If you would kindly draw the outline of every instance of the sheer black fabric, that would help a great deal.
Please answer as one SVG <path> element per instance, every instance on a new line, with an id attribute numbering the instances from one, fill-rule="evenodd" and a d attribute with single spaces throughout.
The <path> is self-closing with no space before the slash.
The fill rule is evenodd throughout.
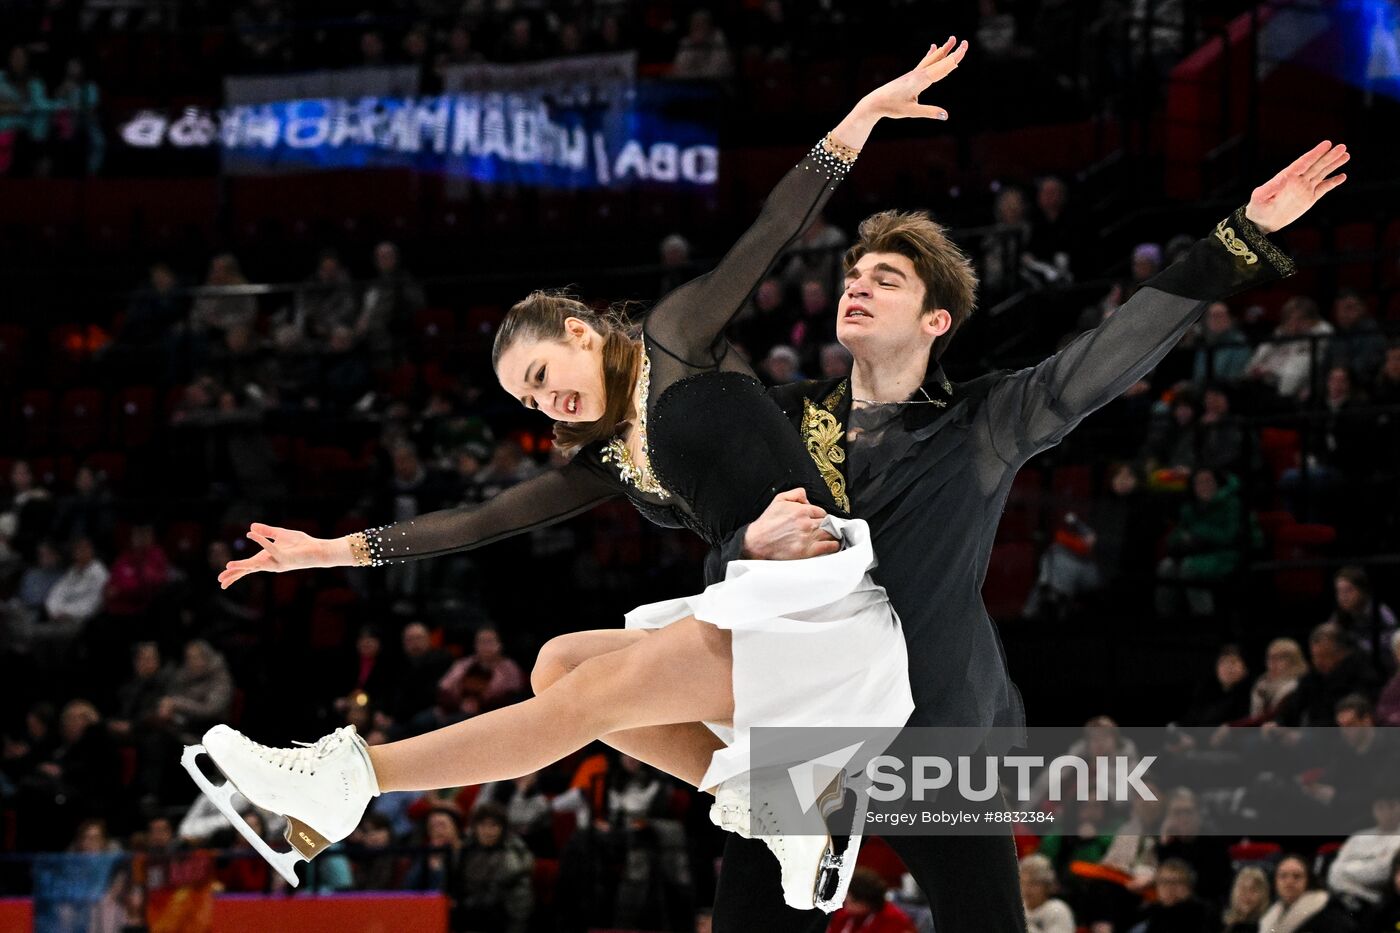
<path id="1" fill-rule="evenodd" d="M 739 355 L 724 341 L 724 330 L 773 263 L 819 213 L 845 171 L 818 145 L 779 182 L 755 223 L 712 271 L 693 280 L 662 299 L 643 321 L 643 341 L 650 367 L 650 388 L 647 399 L 648 443 L 652 468 L 669 495 L 644 493 L 620 478 L 617 467 L 602 461 L 602 444 L 585 448 L 566 466 L 521 483 L 480 506 L 433 513 L 366 532 L 374 564 L 430 557 L 473 548 L 572 517 L 611 497 L 626 494 L 646 517 L 664 526 L 688 526 L 714 545 L 760 514 L 776 493 L 802 486 L 814 501 L 836 511 L 831 495 L 796 432 Z"/>

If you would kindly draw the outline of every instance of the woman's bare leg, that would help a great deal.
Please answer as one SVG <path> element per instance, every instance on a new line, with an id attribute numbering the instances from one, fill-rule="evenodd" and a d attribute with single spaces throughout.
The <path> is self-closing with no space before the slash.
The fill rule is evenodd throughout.
<path id="1" fill-rule="evenodd" d="M 699 722 L 640 727 L 616 732 L 601 737 L 602 742 L 626 754 L 698 788 L 715 752 L 725 747 L 714 732 Z M 541 650 L 530 676 L 533 690 L 538 696 L 552 687 L 585 660 L 630 646 L 652 634 L 655 630 L 608 629 L 571 633 L 551 639 Z"/>
<path id="2" fill-rule="evenodd" d="M 626 646 L 585 660 L 540 696 L 416 737 L 368 749 L 381 791 L 428 790 L 510 779 L 541 769 L 602 736 L 641 727 L 733 719 L 731 642 L 729 632 L 691 618 L 676 622 Z"/>

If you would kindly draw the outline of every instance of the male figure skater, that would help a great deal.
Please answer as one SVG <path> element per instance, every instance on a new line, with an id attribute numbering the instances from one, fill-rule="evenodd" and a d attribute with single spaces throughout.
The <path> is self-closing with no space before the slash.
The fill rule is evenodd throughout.
<path id="1" fill-rule="evenodd" d="M 1149 373 L 1214 300 L 1293 274 L 1292 263 L 1265 238 L 1300 216 L 1346 177 L 1331 174 L 1349 159 L 1344 146 L 1322 142 L 1253 193 L 1250 201 L 1197 242 L 1183 260 L 1153 277 L 1111 317 L 1035 367 L 997 372 L 954 386 L 938 362 L 958 328 L 973 311 L 976 280 L 968 260 L 926 214 L 881 213 L 866 219 L 846 260 L 846 286 L 838 306 L 838 338 L 855 356 L 850 378 L 780 386 L 771 393 L 797 425 L 837 500 L 870 524 L 879 565 L 874 573 L 903 621 L 916 709 L 908 725 L 1024 729 L 1024 714 L 1018 692 L 1008 677 L 1002 647 L 980 595 L 997 525 L 1015 474 L 1030 458 L 1060 442 L 1078 423 Z M 1024 931 L 1026 926 L 1009 823 L 1001 836 L 889 836 L 889 841 L 928 896 L 939 933 Z M 729 836 L 713 915 L 716 933 L 824 930 L 825 914 L 792 910 L 782 902 L 776 863 L 761 841 Z M 778 495 L 767 510 L 710 557 L 706 576 L 719 580 L 728 561 L 738 558 L 791 559 L 832 552 L 838 546 L 819 528 L 823 514 L 797 491 Z"/>

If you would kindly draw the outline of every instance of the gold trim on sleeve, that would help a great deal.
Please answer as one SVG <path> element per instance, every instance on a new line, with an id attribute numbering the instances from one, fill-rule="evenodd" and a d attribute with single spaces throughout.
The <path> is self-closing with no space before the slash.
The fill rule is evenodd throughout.
<path id="1" fill-rule="evenodd" d="M 828 486 L 837 505 L 843 510 L 849 512 L 850 505 L 846 490 L 846 482 L 836 465 L 844 462 L 846 454 L 841 445 L 843 430 L 833 413 L 817 406 L 809 399 L 804 398 L 804 409 L 802 432 L 805 445 L 821 476 Z"/>
<path id="2" fill-rule="evenodd" d="M 1227 225 L 1229 218 L 1219 222 L 1214 232 L 1215 237 L 1220 241 L 1231 254 L 1244 259 L 1245 263 L 1251 265 L 1257 264 L 1258 256 L 1245 241 L 1237 236 L 1233 227 Z"/>

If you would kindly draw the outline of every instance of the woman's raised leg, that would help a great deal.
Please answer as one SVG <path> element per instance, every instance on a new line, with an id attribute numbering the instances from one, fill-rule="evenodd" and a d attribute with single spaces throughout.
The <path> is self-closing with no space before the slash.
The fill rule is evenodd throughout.
<path id="1" fill-rule="evenodd" d="M 733 719 L 732 660 L 729 631 L 690 618 L 668 625 L 624 647 L 585 659 L 539 696 L 424 735 L 368 749 L 381 792 L 438 789 L 514 778 L 537 770 L 606 735 L 635 728 Z"/>
<path id="2" fill-rule="evenodd" d="M 716 734 L 701 722 L 692 722 L 639 727 L 601 736 L 602 742 L 626 754 L 698 788 L 714 753 L 724 746 Z M 609 629 L 565 634 L 552 639 L 542 647 L 531 674 L 531 685 L 537 695 L 542 694 L 584 661 L 602 654 L 628 647 L 653 634 L 655 630 Z"/>

